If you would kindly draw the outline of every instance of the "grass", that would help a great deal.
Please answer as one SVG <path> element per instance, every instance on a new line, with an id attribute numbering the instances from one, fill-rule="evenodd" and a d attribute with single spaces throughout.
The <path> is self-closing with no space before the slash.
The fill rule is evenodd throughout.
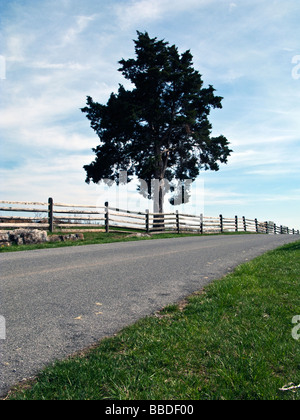
<path id="1" fill-rule="evenodd" d="M 99 231 L 101 232 L 84 232 L 84 240 L 75 241 L 67 240 L 69 241 L 48 243 L 21 245 L 12 245 L 8 247 L 0 247 L 0 252 L 7 252 L 24 251 L 40 249 L 57 248 L 61 247 L 76 246 L 110 243 L 119 242 L 127 242 L 131 241 L 155 239 L 170 238 L 188 236 L 196 234 L 180 234 L 168 233 L 156 234 L 150 237 L 138 237 L 134 236 L 134 231 L 123 232 L 119 231 L 107 233 Z M 48 236 L 55 235 L 61 235 L 66 234 L 63 232 L 56 232 L 52 234 L 48 231 Z"/>
<path id="2" fill-rule="evenodd" d="M 145 236 L 139 237 L 134 236 L 134 234 L 139 232 L 132 230 L 128 230 L 127 232 L 115 230 L 114 232 L 106 233 L 102 231 L 96 232 L 83 232 L 84 236 L 84 240 L 47 243 L 23 245 L 12 245 L 8 247 L 4 246 L 0 248 L 0 253 L 5 252 L 26 251 L 30 250 L 54 248 L 73 246 L 77 246 L 108 243 L 119 242 L 125 242 L 141 240 L 148 240 L 170 238 L 177 238 L 191 236 L 211 236 L 211 234 L 207 234 L 203 235 L 194 233 L 161 233 L 154 234 L 149 237 Z M 58 232 L 52 233 L 48 232 L 48 236 L 55 235 L 62 235 L 66 232 Z M 222 233 L 227 235 L 238 234 L 246 234 L 246 232 L 232 232 L 228 233 Z"/>
<path id="3" fill-rule="evenodd" d="M 300 390 L 281 392 L 283 386 L 291 383 L 300 384 L 300 342 L 292 337 L 292 318 L 300 313 L 300 241 L 269 252 L 236 268 L 234 272 L 214 282 L 201 291 L 189 297 L 186 301 L 175 304 L 124 329 L 115 336 L 103 340 L 95 347 L 64 361 L 59 361 L 45 369 L 36 379 L 11 391 L 8 398 L 12 400 L 101 400 L 105 399 L 124 400 L 300 400 Z"/>

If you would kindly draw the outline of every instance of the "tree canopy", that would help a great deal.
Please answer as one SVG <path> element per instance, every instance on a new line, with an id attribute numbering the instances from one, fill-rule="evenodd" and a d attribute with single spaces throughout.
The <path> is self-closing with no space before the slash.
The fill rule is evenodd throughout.
<path id="1" fill-rule="evenodd" d="M 203 87 L 202 76 L 193 67 L 193 58 L 190 51 L 179 54 L 177 47 L 157 38 L 150 38 L 148 33 L 137 32 L 138 38 L 134 41 L 136 58 L 119 61 L 121 74 L 133 85 L 132 90 L 126 90 L 123 85 L 119 85 L 118 94 L 112 93 L 106 105 L 98 104 L 88 95 L 87 106 L 82 109 L 100 139 L 100 144 L 93 150 L 96 156 L 95 160 L 84 167 L 86 174 L 86 183 L 92 181 L 96 183 L 105 178 L 118 182 L 119 171 L 127 171 L 129 178 L 134 175 L 143 180 L 150 186 L 153 179 L 170 181 L 175 180 L 196 179 L 201 169 L 219 171 L 219 163 L 226 163 L 231 153 L 228 140 L 224 136 L 212 137 L 212 126 L 208 119 L 211 109 L 222 108 L 222 97 L 216 95 L 213 86 Z M 151 195 L 150 187 L 147 194 Z M 162 202 L 159 208 L 162 212 Z"/>

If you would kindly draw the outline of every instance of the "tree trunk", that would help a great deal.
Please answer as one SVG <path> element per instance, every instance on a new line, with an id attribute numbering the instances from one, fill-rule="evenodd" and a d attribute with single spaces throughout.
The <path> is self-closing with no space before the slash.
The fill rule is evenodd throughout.
<path id="1" fill-rule="evenodd" d="M 163 217 L 164 210 L 163 206 L 164 204 L 165 186 L 165 182 L 164 178 L 167 167 L 168 159 L 168 152 L 161 152 L 158 143 L 156 150 L 156 154 L 158 159 L 158 163 L 155 172 L 155 181 L 159 184 L 154 186 L 154 213 L 158 213 L 160 214 L 154 217 L 154 228 L 161 228 L 163 231 L 165 227 L 164 222 L 164 215 Z M 155 219 L 158 219 L 156 223 Z"/>
<path id="2" fill-rule="evenodd" d="M 155 215 L 154 214 L 154 218 L 153 227 L 156 229 L 160 228 L 159 229 L 163 230 L 165 229 L 163 212 L 164 214 L 164 181 L 162 180 L 156 180 L 157 183 L 154 194 L 154 207 L 153 207 Z"/>

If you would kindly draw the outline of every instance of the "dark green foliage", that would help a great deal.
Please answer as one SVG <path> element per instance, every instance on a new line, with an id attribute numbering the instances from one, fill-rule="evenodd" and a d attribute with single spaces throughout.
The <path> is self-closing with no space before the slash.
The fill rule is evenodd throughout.
<path id="1" fill-rule="evenodd" d="M 87 106 L 82 110 L 91 122 L 91 126 L 100 138 L 100 145 L 94 149 L 97 158 L 91 164 L 83 166 L 87 173 L 86 182 L 92 181 L 96 183 L 105 177 L 118 182 L 118 174 L 121 169 L 127 171 L 129 176 L 135 175 L 151 185 L 151 180 L 156 179 L 180 180 L 189 179 L 195 180 L 201 169 L 219 171 L 219 163 L 227 163 L 227 159 L 231 152 L 227 139 L 223 136 L 211 137 L 211 125 L 208 119 L 211 108 L 222 108 L 222 98 L 215 95 L 215 90 L 212 85 L 204 89 L 202 78 L 198 71 L 194 70 L 190 50 L 180 55 L 176 46 L 170 46 L 167 42 L 151 39 L 147 33 L 138 32 L 138 38 L 135 42 L 136 59 L 121 59 L 119 71 L 135 86 L 128 92 L 121 84 L 117 94 L 112 93 L 106 105 L 101 105 L 93 101 L 91 97 L 87 97 Z"/>

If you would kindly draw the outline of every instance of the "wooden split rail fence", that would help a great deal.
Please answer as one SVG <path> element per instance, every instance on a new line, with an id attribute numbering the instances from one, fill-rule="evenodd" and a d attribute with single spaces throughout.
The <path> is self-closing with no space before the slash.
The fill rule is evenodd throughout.
<path id="1" fill-rule="evenodd" d="M 299 234 L 299 230 L 293 229 L 267 221 L 262 222 L 255 219 L 249 219 L 242 217 L 225 218 L 221 215 L 217 217 L 210 217 L 202 215 L 197 215 L 182 214 L 178 212 L 161 214 L 148 212 L 134 212 L 111 207 L 107 202 L 101 207 L 94 205 L 79 205 L 59 203 L 55 203 L 51 197 L 47 202 L 28 202 L 0 201 L 0 229 L 31 228 L 47 229 L 51 232 L 57 231 L 88 230 L 92 231 L 97 230 L 109 232 L 115 230 L 139 231 L 148 233 L 169 232 L 186 232 L 206 234 L 211 233 L 242 232 L 247 232 L 273 234 Z"/>

